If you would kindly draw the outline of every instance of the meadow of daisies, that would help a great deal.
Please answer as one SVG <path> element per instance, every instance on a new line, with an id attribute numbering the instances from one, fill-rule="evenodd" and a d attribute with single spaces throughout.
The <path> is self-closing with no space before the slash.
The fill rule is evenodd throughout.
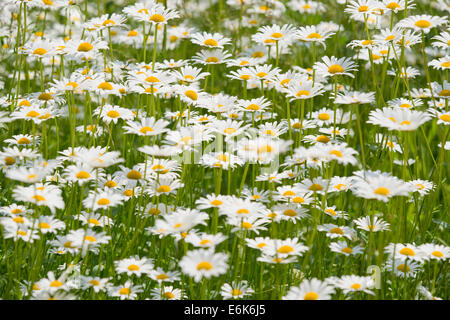
<path id="1" fill-rule="evenodd" d="M 0 298 L 5 299 L 143 299 L 264 299 L 269 300 L 364 299 L 448 299 L 448 240 L 450 120 L 448 71 L 450 64 L 449 0 L 332 0 L 328 1 L 280 0 L 113 0 L 1 0 L 0 11 Z"/>

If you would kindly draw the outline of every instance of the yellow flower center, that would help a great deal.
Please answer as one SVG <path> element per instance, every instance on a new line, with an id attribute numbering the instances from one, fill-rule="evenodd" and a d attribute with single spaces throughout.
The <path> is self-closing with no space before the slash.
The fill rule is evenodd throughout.
<path id="1" fill-rule="evenodd" d="M 283 195 L 284 196 L 294 196 L 295 194 L 293 191 L 289 190 L 288 190 L 284 192 Z"/>
<path id="2" fill-rule="evenodd" d="M 165 19 L 162 15 L 158 14 L 152 14 L 154 15 L 150 16 L 149 20 L 154 22 L 157 23 L 161 23 L 165 21 Z"/>
<path id="3" fill-rule="evenodd" d="M 400 250 L 399 253 L 403 255 L 410 256 L 414 256 L 415 254 L 414 250 L 413 250 L 410 248 L 404 248 Z"/>
<path id="4" fill-rule="evenodd" d="M 119 290 L 119 294 L 124 295 L 129 295 L 130 293 L 130 289 L 128 288 L 123 288 Z"/>
<path id="5" fill-rule="evenodd" d="M 408 272 L 410 272 L 410 267 L 404 264 L 401 264 L 397 266 L 397 270 L 405 273 Z"/>
<path id="6" fill-rule="evenodd" d="M 37 113 L 39 112 L 33 110 L 33 111 L 28 112 L 26 115 L 28 117 L 32 117 L 32 118 L 36 117 L 40 115 L 40 113 Z"/>
<path id="7" fill-rule="evenodd" d="M 93 47 L 90 43 L 86 42 L 83 42 L 85 43 L 81 43 L 78 47 L 77 50 L 80 52 L 88 52 L 92 50 L 93 48 Z"/>
<path id="8" fill-rule="evenodd" d="M 88 221 L 88 223 L 96 225 L 96 226 L 99 225 L 99 221 L 98 220 L 94 218 L 90 218 Z"/>
<path id="9" fill-rule="evenodd" d="M 341 158 L 343 157 L 343 154 L 338 150 L 333 150 L 329 152 L 331 153 L 329 154 L 334 155 Z"/>
<path id="10" fill-rule="evenodd" d="M 287 254 L 295 250 L 290 246 L 288 245 L 285 245 L 281 247 L 277 250 L 278 253 Z"/>
<path id="11" fill-rule="evenodd" d="M 251 229 L 253 226 L 251 223 L 247 222 L 242 222 L 241 227 L 245 229 Z"/>
<path id="12" fill-rule="evenodd" d="M 173 299 L 175 297 L 173 293 L 169 292 L 164 292 L 163 294 L 164 298 L 169 299 Z"/>
<path id="13" fill-rule="evenodd" d="M 108 82 L 102 82 L 104 83 L 100 83 L 97 88 L 99 89 L 106 90 L 113 90 L 113 86 Z"/>
<path id="14" fill-rule="evenodd" d="M 23 137 L 17 140 L 18 145 L 19 144 L 28 144 L 32 142 L 28 139 L 29 138 L 24 137 Z"/>
<path id="15" fill-rule="evenodd" d="M 132 30 L 128 32 L 127 36 L 129 37 L 133 37 L 138 36 L 138 32 L 134 30 Z"/>
<path id="16" fill-rule="evenodd" d="M 249 110 L 251 110 L 256 111 L 260 109 L 261 108 L 257 105 L 255 104 L 252 104 L 248 105 L 246 109 Z"/>
<path id="17" fill-rule="evenodd" d="M 234 296 L 238 296 L 242 294 L 242 291 L 238 289 L 233 289 L 231 293 L 233 297 Z"/>
<path id="18" fill-rule="evenodd" d="M 57 280 L 55 280 L 50 283 L 50 287 L 60 287 L 64 284 L 63 283 Z"/>
<path id="19" fill-rule="evenodd" d="M 233 128 L 226 128 L 224 131 L 225 134 L 232 134 L 236 132 L 237 130 Z"/>
<path id="20" fill-rule="evenodd" d="M 301 90 L 297 92 L 296 96 L 298 97 L 305 96 L 309 96 L 310 94 L 311 93 L 307 90 Z"/>
<path id="21" fill-rule="evenodd" d="M 42 48 L 38 48 L 34 50 L 33 53 L 34 54 L 42 56 L 43 55 L 47 53 L 48 51 L 46 49 Z"/>
<path id="22" fill-rule="evenodd" d="M 192 100 L 196 101 L 198 99 L 198 95 L 195 91 L 191 90 L 187 90 L 185 93 L 185 95 L 191 99 Z"/>
<path id="23" fill-rule="evenodd" d="M 46 201 L 46 198 L 40 195 L 33 195 L 35 196 L 31 197 L 37 201 Z"/>
<path id="24" fill-rule="evenodd" d="M 307 292 L 304 297 L 304 300 L 316 300 L 320 297 L 319 296 L 317 293 L 313 292 Z"/>
<path id="25" fill-rule="evenodd" d="M 295 211 L 291 209 L 286 209 L 288 210 L 285 210 L 283 214 L 287 216 L 293 217 L 297 215 Z"/>
<path id="26" fill-rule="evenodd" d="M 323 187 L 319 184 L 313 184 L 307 189 L 313 191 L 314 191 L 314 192 L 323 190 Z"/>
<path id="27" fill-rule="evenodd" d="M 340 73 L 344 72 L 344 71 L 343 67 L 337 64 L 336 64 L 329 66 L 328 72 L 332 74 Z"/>
<path id="28" fill-rule="evenodd" d="M 91 236 L 85 236 L 84 240 L 85 239 L 87 241 L 92 242 L 96 242 L 97 240 L 95 237 Z"/>
<path id="29" fill-rule="evenodd" d="M 433 251 L 431 254 L 436 257 L 438 258 L 442 258 L 443 257 L 443 253 L 439 251 Z"/>
<path id="30" fill-rule="evenodd" d="M 204 239 L 200 241 L 200 245 L 204 245 L 211 244 L 213 243 L 211 241 L 207 239 Z"/>
<path id="31" fill-rule="evenodd" d="M 171 191 L 171 190 L 170 186 L 166 185 L 162 185 L 158 187 L 157 190 L 158 193 L 167 193 Z"/>
<path id="32" fill-rule="evenodd" d="M 446 89 L 442 90 L 439 94 L 441 96 L 450 96 L 450 90 Z"/>
<path id="33" fill-rule="evenodd" d="M 48 223 L 42 222 L 40 223 L 39 223 L 38 227 L 42 229 L 50 229 L 50 225 Z"/>
<path id="34" fill-rule="evenodd" d="M 97 280 L 93 279 L 88 282 L 94 286 L 97 286 L 101 283 Z"/>
<path id="35" fill-rule="evenodd" d="M 319 33 L 315 33 L 315 32 L 310 34 L 306 37 L 309 39 L 321 39 L 322 37 Z"/>
<path id="36" fill-rule="evenodd" d="M 357 283 L 354 284 L 350 286 L 350 287 L 355 290 L 357 290 L 361 289 L 361 284 Z"/>
<path id="37" fill-rule="evenodd" d="M 218 44 L 218 42 L 216 40 L 212 39 L 208 39 L 204 41 L 204 45 L 211 46 L 217 46 Z"/>
<path id="38" fill-rule="evenodd" d="M 104 21 L 102 25 L 105 26 L 111 25 L 115 25 L 116 23 L 112 20 L 108 19 Z"/>
<path id="39" fill-rule="evenodd" d="M 277 38 L 278 39 L 283 37 L 283 35 L 281 33 L 277 32 L 274 33 L 270 36 L 273 38 Z"/>
<path id="40" fill-rule="evenodd" d="M 110 188 L 118 186 L 116 185 L 118 184 L 114 181 L 110 180 L 111 181 L 108 181 L 103 185 Z"/>
<path id="41" fill-rule="evenodd" d="M 86 179 L 90 178 L 90 174 L 88 172 L 84 171 L 81 171 L 76 174 L 76 178 L 81 179 Z"/>
<path id="42" fill-rule="evenodd" d="M 102 198 L 98 200 L 97 203 L 99 205 L 106 205 L 110 204 L 110 200 L 106 198 Z"/>
<path id="43" fill-rule="evenodd" d="M 130 265 L 129 265 L 127 269 L 130 271 L 138 271 L 140 270 L 139 266 L 135 265 L 136 264 L 132 264 Z"/>
<path id="44" fill-rule="evenodd" d="M 448 114 L 444 114 L 439 117 L 439 118 L 444 121 L 446 122 L 450 122 L 450 115 Z"/>
<path id="45" fill-rule="evenodd" d="M 160 274 L 158 275 L 157 275 L 156 279 L 160 280 L 164 280 L 170 278 L 165 274 Z"/>
<path id="46" fill-rule="evenodd" d="M 216 206 L 222 205 L 223 203 L 223 202 L 217 199 L 216 199 L 212 201 L 211 200 L 210 204 Z"/>
<path id="47" fill-rule="evenodd" d="M 212 264 L 208 262 L 204 261 L 202 262 L 200 262 L 197 266 L 197 270 L 209 270 L 213 268 Z"/>
<path id="48" fill-rule="evenodd" d="M 256 75 L 260 78 L 262 78 L 268 75 L 266 74 L 268 73 L 262 72 L 258 72 Z"/>
<path id="49" fill-rule="evenodd" d="M 344 232 L 341 228 L 337 227 L 333 228 L 329 231 L 334 234 L 339 234 L 343 235 L 344 233 Z"/>
<path id="50" fill-rule="evenodd" d="M 416 26 L 420 28 L 427 28 L 431 26 L 431 23 L 429 21 L 425 20 L 419 20 L 415 23 L 415 27 Z"/>
<path id="51" fill-rule="evenodd" d="M 205 60 L 205 61 L 209 63 L 216 63 L 220 61 L 217 57 L 210 57 Z"/>
<path id="52" fill-rule="evenodd" d="M 256 51 L 258 52 L 254 52 L 252 55 L 253 58 L 262 58 L 264 55 L 264 53 L 260 51 Z"/>
<path id="53" fill-rule="evenodd" d="M 384 187 L 380 187 L 374 190 L 374 192 L 375 194 L 384 196 L 388 196 L 390 193 L 389 189 L 388 189 Z"/>
<path id="54" fill-rule="evenodd" d="M 295 197 L 291 200 L 295 203 L 303 203 L 305 201 L 304 198 L 300 197 Z"/>
<path id="55" fill-rule="evenodd" d="M 132 171 L 128 172 L 127 177 L 129 179 L 138 180 L 142 178 L 142 175 L 139 171 L 135 170 L 130 170 Z"/>
<path id="56" fill-rule="evenodd" d="M 343 252 L 349 254 L 353 252 L 352 248 L 348 247 L 346 247 L 342 249 L 341 248 L 341 252 Z"/>

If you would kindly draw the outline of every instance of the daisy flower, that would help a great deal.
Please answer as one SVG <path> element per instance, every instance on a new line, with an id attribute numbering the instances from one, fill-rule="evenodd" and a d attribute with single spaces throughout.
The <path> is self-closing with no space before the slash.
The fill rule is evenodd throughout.
<path id="1" fill-rule="evenodd" d="M 316 69 L 317 73 L 325 77 L 331 77 L 341 75 L 346 75 L 354 78 L 354 74 L 350 73 L 357 70 L 357 66 L 351 58 L 337 58 L 333 56 L 331 58 L 326 56 L 322 58 L 322 62 L 318 62 L 314 65 L 314 69 Z"/>
<path id="2" fill-rule="evenodd" d="M 329 248 L 334 252 L 342 254 L 346 256 L 362 254 L 364 250 L 364 248 L 360 246 L 356 245 L 357 246 L 351 246 L 345 241 L 338 240 L 340 241 L 330 243 Z"/>
<path id="3" fill-rule="evenodd" d="M 365 216 L 354 220 L 354 222 L 357 226 L 358 229 L 360 229 L 371 232 L 385 231 L 389 231 L 390 224 L 385 221 L 379 217 L 375 216 L 373 218 L 369 216 Z"/>
<path id="4" fill-rule="evenodd" d="M 208 250 L 198 249 L 200 250 L 194 250 L 188 251 L 186 255 L 182 258 L 178 265 L 182 268 L 182 272 L 194 278 L 194 282 L 199 282 L 203 278 L 209 278 L 218 276 L 227 272 L 228 268 L 228 264 L 227 264 L 229 257 L 226 253 L 214 253 L 214 251 Z"/>
<path id="5" fill-rule="evenodd" d="M 331 238 L 332 239 L 343 237 L 347 237 L 350 241 L 355 236 L 355 232 L 352 228 L 345 226 L 340 226 L 333 224 L 324 224 L 322 225 L 317 226 L 317 230 L 320 231 L 326 232 L 326 236 Z"/>
<path id="6" fill-rule="evenodd" d="M 144 292 L 143 291 L 143 286 L 141 285 L 133 285 L 131 281 L 129 280 L 122 285 L 116 286 L 111 286 L 108 290 L 108 292 L 109 296 L 114 297 L 119 297 L 121 301 L 122 300 L 128 299 L 129 300 L 135 300 L 137 297 L 138 293 Z"/>
<path id="7" fill-rule="evenodd" d="M 251 296 L 254 292 L 254 290 L 248 285 L 247 281 L 243 280 L 245 281 L 235 282 L 231 284 L 227 283 L 223 284 L 220 290 L 221 290 L 221 294 L 224 300 L 235 299 L 241 299 L 247 296 Z"/>
<path id="8" fill-rule="evenodd" d="M 427 243 L 419 246 L 418 248 L 421 252 L 421 253 L 426 260 L 433 260 L 444 261 L 448 259 L 450 255 L 450 248 L 447 246 L 431 243 Z"/>
<path id="9" fill-rule="evenodd" d="M 218 33 L 210 34 L 212 33 L 203 32 L 201 33 L 193 33 L 191 36 L 191 41 L 195 44 L 209 48 L 218 48 L 223 49 L 223 47 L 231 42 L 231 39 L 227 38 L 222 35 Z"/>
<path id="10" fill-rule="evenodd" d="M 129 276 L 134 275 L 139 277 L 143 274 L 149 274 L 153 269 L 153 263 L 152 259 L 142 258 L 137 256 L 115 261 L 114 263 L 116 267 L 115 269 L 118 274 L 125 273 Z"/>
<path id="11" fill-rule="evenodd" d="M 332 282 L 336 288 L 343 290 L 344 294 L 359 292 L 363 292 L 371 295 L 375 295 L 375 293 L 369 289 L 374 288 L 375 284 L 373 278 L 368 276 L 345 275 Z"/>
<path id="12" fill-rule="evenodd" d="M 291 287 L 286 295 L 281 300 L 331 300 L 331 296 L 335 291 L 334 287 L 330 285 L 326 282 L 314 278 L 310 280 L 306 279 L 301 282 L 300 286 L 296 287 Z"/>
<path id="13" fill-rule="evenodd" d="M 423 32 L 426 34 L 430 32 L 431 29 L 443 25 L 447 24 L 447 20 L 446 17 L 433 16 L 429 15 L 413 15 L 415 16 L 410 16 L 398 22 L 397 24 L 399 27 L 408 28 L 412 29 L 416 31 Z"/>

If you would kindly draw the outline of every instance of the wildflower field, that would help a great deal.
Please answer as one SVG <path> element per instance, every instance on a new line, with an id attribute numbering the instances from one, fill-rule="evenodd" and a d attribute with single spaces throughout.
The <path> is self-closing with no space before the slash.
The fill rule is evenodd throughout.
<path id="1" fill-rule="evenodd" d="M 0 299 L 153 300 L 241 299 L 260 300 L 397 300 L 404 299 L 432 300 L 448 299 L 448 241 L 450 120 L 448 71 L 450 67 L 449 0 L 329 0 L 315 1 L 293 0 L 112 0 L 0 0 Z"/>

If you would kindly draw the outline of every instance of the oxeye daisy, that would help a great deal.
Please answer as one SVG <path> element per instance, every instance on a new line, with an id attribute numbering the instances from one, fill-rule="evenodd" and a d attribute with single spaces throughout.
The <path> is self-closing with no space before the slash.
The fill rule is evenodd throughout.
<path id="1" fill-rule="evenodd" d="M 435 188 L 435 184 L 433 182 L 425 180 L 419 179 L 414 180 L 408 181 L 408 185 L 409 183 L 413 192 L 417 192 L 422 196 L 429 194 Z"/>
<path id="2" fill-rule="evenodd" d="M 422 266 L 419 262 L 414 261 L 395 260 L 393 263 L 389 262 L 386 262 L 385 267 L 386 271 L 391 272 L 398 277 L 403 278 L 415 278 L 418 272 L 422 271 Z"/>
<path id="3" fill-rule="evenodd" d="M 158 182 L 157 180 L 149 182 L 147 187 L 144 191 L 151 196 L 169 195 L 175 193 L 179 188 L 183 187 L 183 183 L 182 183 L 177 179 L 168 178 L 164 177 L 160 177 Z"/>
<path id="4" fill-rule="evenodd" d="M 410 16 L 404 19 L 396 24 L 400 27 L 413 29 L 413 30 L 425 33 L 429 33 L 431 29 L 443 25 L 447 24 L 447 20 L 446 17 L 433 16 L 429 15 L 413 15 L 415 16 Z"/>
<path id="5" fill-rule="evenodd" d="M 66 225 L 64 222 L 51 216 L 42 216 L 35 222 L 36 226 L 36 230 L 37 228 L 41 233 L 45 234 L 50 233 L 57 233 L 59 229 L 60 230 L 65 229 Z"/>
<path id="6" fill-rule="evenodd" d="M 447 246 L 431 243 L 427 243 L 419 246 L 418 250 L 419 248 L 425 260 L 431 260 L 444 261 L 448 259 L 450 255 L 450 248 Z"/>
<path id="7" fill-rule="evenodd" d="M 432 85 L 433 94 L 436 98 L 437 97 L 444 99 L 449 99 L 450 95 L 450 83 L 445 80 L 444 81 L 442 85 L 437 82 L 433 82 Z"/>
<path id="8" fill-rule="evenodd" d="M 387 173 L 368 171 L 360 171 L 355 173 L 352 189 L 356 196 L 362 197 L 368 199 L 376 199 L 381 201 L 388 202 L 391 197 L 396 196 L 407 196 L 411 191 L 411 187 L 407 183 L 400 179 Z"/>
<path id="9" fill-rule="evenodd" d="M 319 26 L 312 25 L 310 26 L 300 27 L 296 32 L 295 34 L 298 39 L 305 42 L 310 42 L 322 44 L 325 49 L 326 46 L 325 41 L 330 37 L 336 33 L 330 30 L 325 30 Z"/>
<path id="10" fill-rule="evenodd" d="M 418 291 L 428 300 L 441 300 L 443 299 L 435 296 L 429 291 L 424 287 L 421 285 L 418 286 Z"/>
<path id="11" fill-rule="evenodd" d="M 186 255 L 182 258 L 178 265 L 182 268 L 182 272 L 194 278 L 194 282 L 198 282 L 203 278 L 209 278 L 218 276 L 227 272 L 228 264 L 228 255 L 224 253 L 214 253 L 214 251 L 208 250 L 198 249 L 200 250 L 194 250 L 188 251 Z"/>
<path id="12" fill-rule="evenodd" d="M 124 197 L 110 190 L 106 189 L 106 190 L 98 192 L 92 191 L 89 193 L 88 197 L 83 200 L 84 207 L 92 210 L 105 209 L 114 207 L 121 204 L 124 199 Z"/>
<path id="13" fill-rule="evenodd" d="M 192 61 L 200 64 L 209 65 L 226 63 L 228 62 L 231 55 L 228 51 L 224 51 L 223 49 L 215 49 L 213 50 L 202 50 L 195 55 L 192 59 Z"/>
<path id="14" fill-rule="evenodd" d="M 334 252 L 342 254 L 346 256 L 362 254 L 364 250 L 364 248 L 358 245 L 354 246 L 349 245 L 346 241 L 344 241 L 339 240 L 339 241 L 330 243 L 329 248 Z"/>
<path id="15" fill-rule="evenodd" d="M 389 260 L 393 259 L 403 261 L 403 262 L 407 260 L 412 261 L 416 261 L 420 263 L 424 260 L 425 256 L 418 246 L 414 244 L 391 243 L 385 247 L 385 253 L 389 254 Z"/>
<path id="16" fill-rule="evenodd" d="M 290 83 L 288 88 L 286 89 L 287 97 L 291 97 L 291 101 L 296 100 L 310 99 L 316 96 L 321 95 L 325 92 L 323 84 L 317 83 L 315 84 L 311 81 L 306 81 L 302 83 Z"/>
<path id="17" fill-rule="evenodd" d="M 153 263 L 151 259 L 144 258 L 140 258 L 137 256 L 116 261 L 114 262 L 116 267 L 116 272 L 120 274 L 121 273 L 126 273 L 128 276 L 135 275 L 139 277 L 143 274 L 149 274 L 153 269 Z"/>
<path id="18" fill-rule="evenodd" d="M 119 297 L 121 301 L 122 300 L 135 300 L 137 297 L 138 293 L 144 292 L 143 291 L 143 286 L 141 285 L 133 285 L 131 281 L 129 280 L 122 285 L 115 286 L 111 286 L 108 290 L 108 292 L 109 296 L 114 297 Z"/>
<path id="19" fill-rule="evenodd" d="M 360 229 L 371 232 L 385 231 L 389 231 L 390 229 L 390 224 L 385 221 L 382 219 L 376 216 L 373 217 L 367 216 L 363 217 L 354 220 L 354 222 L 359 230 Z"/>
<path id="20" fill-rule="evenodd" d="M 128 134 L 135 134 L 141 136 L 154 136 L 159 135 L 168 131 L 167 126 L 170 123 L 162 119 L 157 120 L 151 116 L 150 118 L 141 118 L 140 122 L 136 121 L 128 121 L 124 128 Z"/>
<path id="21" fill-rule="evenodd" d="M 96 293 L 101 292 L 107 291 L 109 289 L 110 285 L 109 280 L 110 282 L 110 278 L 104 278 L 88 276 L 80 276 L 81 283 L 80 284 L 81 289 L 88 289 L 92 288 Z"/>
<path id="22" fill-rule="evenodd" d="M 359 292 L 363 292 L 371 295 L 375 295 L 374 291 L 369 290 L 375 287 L 375 283 L 371 276 L 367 276 L 345 275 L 332 281 L 336 288 L 343 290 L 344 294 L 354 293 Z"/>
<path id="23" fill-rule="evenodd" d="M 326 236 L 332 239 L 343 237 L 345 237 L 350 240 L 352 240 L 356 234 L 354 230 L 352 228 L 345 226 L 340 226 L 333 224 L 322 224 L 324 225 L 319 225 L 317 228 L 318 231 L 326 232 Z"/>
<path id="24" fill-rule="evenodd" d="M 210 234 L 203 233 L 199 234 L 190 234 L 185 237 L 185 241 L 194 245 L 194 247 L 205 248 L 213 248 L 220 243 L 227 239 L 227 237 L 220 233 L 214 234 Z"/>
<path id="25" fill-rule="evenodd" d="M 357 70 L 356 65 L 351 58 L 337 58 L 333 56 L 331 58 L 326 56 L 322 58 L 322 62 L 318 62 L 314 65 L 314 69 L 316 69 L 317 73 L 325 77 L 330 77 L 342 75 L 346 75 L 354 78 L 354 74 L 350 73 Z"/>
<path id="26" fill-rule="evenodd" d="M 424 112 L 412 110 L 405 108 L 389 108 L 385 107 L 385 108 L 371 111 L 369 115 L 369 120 L 366 122 L 376 125 L 387 128 L 390 130 L 407 131 L 411 131 L 415 130 L 420 126 L 431 119 L 430 115 Z"/>
<path id="27" fill-rule="evenodd" d="M 211 34 L 211 33 L 204 32 L 202 33 L 195 33 L 191 35 L 191 41 L 195 44 L 209 48 L 219 48 L 221 49 L 226 45 L 230 43 L 231 39 L 227 38 L 222 35 L 218 33 Z"/>
<path id="28" fill-rule="evenodd" d="M 210 194 L 200 198 L 195 202 L 196 204 L 198 209 L 201 210 L 212 208 L 219 208 L 227 204 L 229 200 L 227 196 L 221 195 Z"/>
<path id="29" fill-rule="evenodd" d="M 92 168 L 87 166 L 83 167 L 81 167 L 76 165 L 72 165 L 67 167 L 64 171 L 64 177 L 67 181 L 76 182 L 80 185 L 81 185 L 87 182 L 92 181 L 97 178 L 95 172 L 93 172 Z"/>
<path id="30" fill-rule="evenodd" d="M 177 80 L 183 82 L 181 83 L 187 82 L 185 83 L 197 82 L 203 79 L 209 75 L 211 74 L 208 72 L 202 72 L 202 69 L 189 66 L 184 66 L 180 68 L 180 71 L 174 70 L 173 74 Z"/>
<path id="31" fill-rule="evenodd" d="M 297 204 L 289 203 L 291 204 L 283 204 L 277 205 L 272 208 L 273 211 L 278 214 L 277 217 L 280 217 L 281 220 L 287 220 L 293 222 L 294 224 L 303 219 L 309 217 L 309 214 L 307 214 L 308 210 L 307 209 L 302 207 Z"/>
<path id="32" fill-rule="evenodd" d="M 241 217 L 233 216 L 228 216 L 227 223 L 235 227 L 231 229 L 231 232 L 244 232 L 248 233 L 253 232 L 258 235 L 260 231 L 268 230 L 265 225 L 271 221 L 267 220 L 269 219 L 252 216 L 241 215 Z"/>
<path id="33" fill-rule="evenodd" d="M 239 107 L 241 107 L 244 111 L 249 112 L 261 112 L 265 111 L 266 108 L 270 106 L 271 103 L 266 99 L 263 97 L 259 98 L 257 98 L 249 100 L 245 100 L 241 99 L 237 101 Z"/>
<path id="34" fill-rule="evenodd" d="M 314 278 L 310 280 L 306 279 L 301 282 L 300 286 L 296 287 L 291 287 L 286 295 L 281 299 L 286 300 L 331 300 L 331 296 L 335 291 L 334 287 L 330 285 L 326 282 Z"/>
<path id="35" fill-rule="evenodd" d="M 110 218 L 106 216 L 96 213 L 81 212 L 80 216 L 75 217 L 79 220 L 84 224 L 89 226 L 90 228 L 99 227 L 112 226 L 114 221 Z"/>
<path id="36" fill-rule="evenodd" d="M 244 281 L 236 282 L 232 283 L 231 285 L 227 283 L 223 284 L 220 290 L 221 290 L 221 295 L 225 300 L 232 299 L 241 299 L 247 296 L 251 296 L 254 292 L 254 291 L 245 280 Z"/>

